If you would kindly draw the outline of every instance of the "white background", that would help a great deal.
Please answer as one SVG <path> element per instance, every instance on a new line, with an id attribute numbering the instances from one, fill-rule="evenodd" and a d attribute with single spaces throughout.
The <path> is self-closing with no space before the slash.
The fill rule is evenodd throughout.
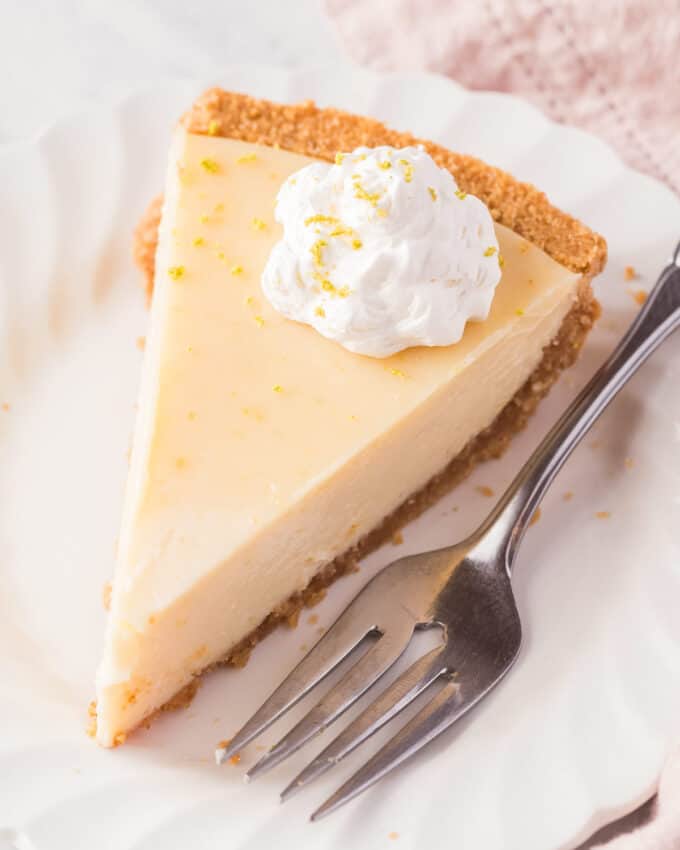
<path id="1" fill-rule="evenodd" d="M 225 65 L 247 61 L 292 67 L 348 62 L 319 0 L 201 0 L 195 3 L 177 0 L 96 0 L 1 0 L 2 22 L 0 29 L 1 82 L 0 143 L 26 139 L 59 117 L 92 101 L 105 102 L 139 86 L 157 83 L 167 77 L 195 77 L 207 81 Z"/>

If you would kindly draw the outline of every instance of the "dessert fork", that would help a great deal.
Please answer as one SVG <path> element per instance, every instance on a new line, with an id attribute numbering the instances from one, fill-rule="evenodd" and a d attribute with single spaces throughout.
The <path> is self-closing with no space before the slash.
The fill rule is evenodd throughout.
<path id="1" fill-rule="evenodd" d="M 228 759 L 270 726 L 370 637 L 374 637 L 368 648 L 338 683 L 246 775 L 250 780 L 283 761 L 342 715 L 399 659 L 417 629 L 440 626 L 445 641 L 415 662 L 354 719 L 282 792 L 283 801 L 337 764 L 426 690 L 436 691 L 430 700 L 380 749 L 311 816 L 313 821 L 329 814 L 379 780 L 466 714 L 502 679 L 517 658 L 521 642 L 521 625 L 511 586 L 511 574 L 521 540 L 538 505 L 554 477 L 602 411 L 643 362 L 680 324 L 680 244 L 623 339 L 536 449 L 479 529 L 457 545 L 396 560 L 372 578 L 314 647 L 227 745 L 216 752 L 218 763 Z"/>

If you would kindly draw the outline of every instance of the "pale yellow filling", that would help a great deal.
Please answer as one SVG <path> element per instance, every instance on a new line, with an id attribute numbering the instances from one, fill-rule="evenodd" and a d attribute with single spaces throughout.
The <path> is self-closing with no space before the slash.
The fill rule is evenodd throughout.
<path id="1" fill-rule="evenodd" d="M 275 196 L 284 178 L 312 160 L 288 152 L 220 138 L 177 132 L 171 152 L 157 265 L 155 290 L 105 655 L 98 677 L 98 741 L 107 745 L 169 699 L 196 672 L 223 655 L 296 590 L 303 588 L 317 569 L 347 549 L 449 462 L 473 436 L 489 424 L 531 373 L 573 302 L 578 277 L 503 227 L 496 227 L 505 266 L 488 321 L 468 325 L 462 342 L 448 348 L 412 349 L 383 361 L 352 354 L 310 328 L 282 318 L 265 301 L 258 282 L 269 251 L 281 232 L 273 217 Z"/>

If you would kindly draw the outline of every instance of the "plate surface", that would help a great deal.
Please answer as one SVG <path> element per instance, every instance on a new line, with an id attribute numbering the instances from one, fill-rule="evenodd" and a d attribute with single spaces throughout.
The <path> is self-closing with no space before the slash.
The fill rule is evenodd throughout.
<path id="1" fill-rule="evenodd" d="M 276 796 L 321 741 L 249 788 L 240 779 L 258 751 L 251 745 L 239 766 L 214 767 L 213 744 L 234 731 L 375 569 L 397 555 L 458 540 L 492 505 L 475 487 L 484 483 L 499 493 L 556 416 L 610 350 L 638 308 L 630 290 L 649 289 L 679 235 L 680 200 L 659 184 L 626 168 L 607 146 L 579 131 L 554 125 L 526 104 L 509 96 L 468 92 L 441 77 L 324 70 L 293 72 L 253 66 L 232 68 L 218 81 L 222 86 L 280 100 L 310 99 L 369 114 L 493 162 L 540 186 L 556 202 L 604 234 L 610 245 L 610 266 L 595 286 L 605 312 L 578 365 L 563 379 L 503 460 L 489 464 L 406 531 L 403 545 L 387 547 L 367 560 L 359 574 L 342 581 L 296 630 L 281 630 L 257 649 L 248 668 L 211 675 L 188 710 L 164 716 L 118 751 L 100 751 L 83 732 L 105 625 L 101 590 L 111 574 L 140 362 L 137 339 L 145 334 L 146 314 L 130 255 L 131 230 L 147 202 L 162 186 L 170 127 L 204 85 L 178 81 L 60 122 L 31 143 L 0 151 L 0 394 L 0 494 L 0 846 L 32 850 L 173 850 L 181 848 L 377 848 L 381 847 L 555 850 L 574 846 L 598 826 L 634 807 L 651 793 L 680 715 L 680 395 L 680 339 L 670 340 L 613 404 L 555 482 L 523 546 L 514 581 L 527 636 L 518 666 L 473 716 L 370 792 L 320 825 L 309 826 L 305 817 L 368 753 L 357 753 L 332 776 L 280 808 Z M 640 277 L 626 284 L 623 267 L 631 265 Z M 283 727 L 279 724 L 260 742 L 271 745 Z"/>

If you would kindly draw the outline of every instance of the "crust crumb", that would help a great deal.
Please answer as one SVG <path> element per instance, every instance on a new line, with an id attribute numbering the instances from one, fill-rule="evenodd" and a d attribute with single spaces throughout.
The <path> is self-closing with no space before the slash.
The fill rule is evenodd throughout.
<path id="1" fill-rule="evenodd" d="M 87 711 L 89 720 L 86 729 L 87 735 L 94 738 L 97 730 L 97 705 L 96 700 L 92 700 L 88 705 Z"/>
<path id="2" fill-rule="evenodd" d="M 540 520 L 542 513 L 541 509 L 539 506 L 534 512 L 529 522 L 529 526 L 533 526 Z"/>
<path id="3" fill-rule="evenodd" d="M 478 493 L 483 496 L 487 498 L 491 498 L 494 496 L 494 492 L 492 488 L 486 485 L 480 485 L 475 488 Z"/>
<path id="4" fill-rule="evenodd" d="M 252 649 L 252 646 L 245 646 L 232 652 L 229 658 L 229 664 L 237 668 L 242 668 L 246 666 L 249 660 Z"/>
<path id="5" fill-rule="evenodd" d="M 109 611 L 110 609 L 111 598 L 112 590 L 112 583 L 109 581 L 104 584 L 102 591 L 102 603 L 104 610 Z"/>
<path id="6" fill-rule="evenodd" d="M 637 278 L 637 273 L 634 267 L 629 265 L 624 268 L 624 280 L 628 282 L 633 280 Z"/>
<path id="7" fill-rule="evenodd" d="M 170 711 L 178 709 L 187 709 L 190 705 L 200 686 L 201 682 L 200 678 L 194 678 L 185 686 L 172 698 L 159 709 L 159 711 Z"/>
<path id="8" fill-rule="evenodd" d="M 318 604 L 324 599 L 327 593 L 326 587 L 320 587 L 305 597 L 305 606 L 309 608 L 315 607 Z"/>

